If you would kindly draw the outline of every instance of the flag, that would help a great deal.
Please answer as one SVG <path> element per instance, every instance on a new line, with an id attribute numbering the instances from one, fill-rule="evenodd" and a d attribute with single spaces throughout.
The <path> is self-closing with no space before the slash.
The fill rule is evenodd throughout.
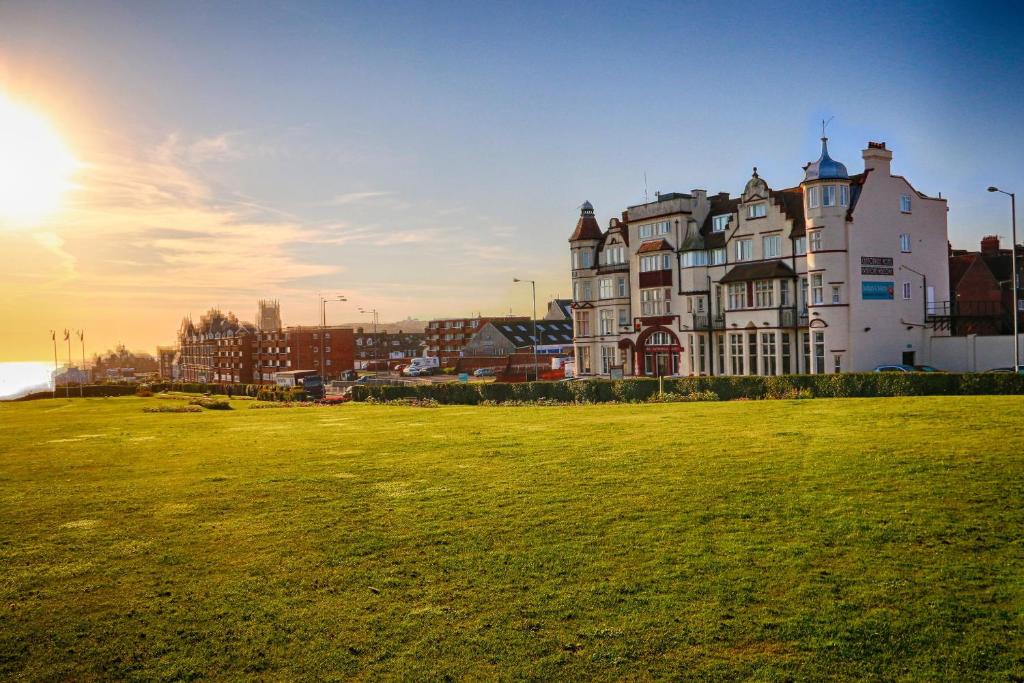
<path id="1" fill-rule="evenodd" d="M 68 330 L 66 328 L 64 331 L 64 339 L 65 341 L 69 341 L 70 339 L 70 334 Z"/>
<path id="2" fill-rule="evenodd" d="M 52 341 L 56 342 L 56 335 L 55 331 L 51 331 L 51 337 Z"/>

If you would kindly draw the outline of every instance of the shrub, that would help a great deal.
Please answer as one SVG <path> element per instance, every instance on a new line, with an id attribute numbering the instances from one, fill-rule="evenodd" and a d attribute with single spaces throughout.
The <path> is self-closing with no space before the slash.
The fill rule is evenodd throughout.
<path id="1" fill-rule="evenodd" d="M 152 406 L 143 408 L 143 412 L 150 413 L 193 413 L 202 412 L 202 408 L 195 405 L 179 405 L 175 406 L 163 405 L 158 406 Z"/>
<path id="2" fill-rule="evenodd" d="M 204 398 L 197 398 L 189 401 L 189 405 L 196 406 L 204 409 L 213 410 L 232 410 L 230 403 L 226 400 L 222 399 Z"/>

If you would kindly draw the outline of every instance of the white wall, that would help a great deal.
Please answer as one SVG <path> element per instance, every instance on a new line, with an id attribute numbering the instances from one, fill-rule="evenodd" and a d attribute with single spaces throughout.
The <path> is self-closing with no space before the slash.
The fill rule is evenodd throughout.
<path id="1" fill-rule="evenodd" d="M 957 372 L 984 371 L 998 367 L 1008 367 L 1012 365 L 1013 349 L 1012 335 L 986 336 L 969 335 L 965 337 L 931 337 L 929 345 L 930 349 L 930 356 L 927 362 L 939 369 Z M 1024 335 L 1020 335 L 1020 345 L 1024 350 Z"/>

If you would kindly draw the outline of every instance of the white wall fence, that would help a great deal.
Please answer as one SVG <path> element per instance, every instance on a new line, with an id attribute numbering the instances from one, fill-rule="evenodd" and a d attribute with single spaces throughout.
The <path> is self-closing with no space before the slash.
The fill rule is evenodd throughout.
<path id="1" fill-rule="evenodd" d="M 930 364 L 939 369 L 955 372 L 985 371 L 996 367 L 1010 367 L 1013 363 L 1013 346 L 1012 335 L 987 336 L 968 335 L 961 337 L 930 337 Z M 1024 335 L 1020 335 L 1020 344 L 1024 358 Z"/>

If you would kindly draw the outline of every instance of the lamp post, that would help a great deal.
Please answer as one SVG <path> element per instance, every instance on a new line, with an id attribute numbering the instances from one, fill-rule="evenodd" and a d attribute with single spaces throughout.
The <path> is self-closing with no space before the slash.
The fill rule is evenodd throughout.
<path id="1" fill-rule="evenodd" d="M 81 343 L 82 361 L 82 375 L 80 378 L 80 398 L 84 396 L 84 386 L 87 376 L 85 357 L 84 336 L 84 330 L 78 330 L 77 335 Z"/>
<path id="2" fill-rule="evenodd" d="M 57 382 L 57 371 L 58 367 L 57 352 L 56 331 L 51 329 L 51 338 L 53 343 L 54 357 L 54 372 L 52 378 L 53 387 L 52 388 L 52 398 L 56 398 Z"/>
<path id="3" fill-rule="evenodd" d="M 330 297 L 325 297 L 321 295 L 320 298 L 321 316 L 320 353 L 320 368 L 326 386 L 326 381 L 328 377 L 326 370 L 325 360 L 326 322 L 326 303 L 329 301 L 339 301 L 343 302 L 347 301 L 347 297 L 339 295 Z"/>
<path id="4" fill-rule="evenodd" d="M 993 186 L 987 188 L 989 192 L 998 192 L 1009 196 L 1011 200 L 1011 215 L 1012 227 L 1011 260 L 1012 273 L 1011 280 L 1012 296 L 1013 346 L 1014 352 L 1013 368 L 1015 372 L 1019 371 L 1020 362 L 1019 345 L 1019 290 L 1017 256 L 1017 245 L 1015 203 L 1015 193 L 1005 191 Z"/>
<path id="5" fill-rule="evenodd" d="M 362 314 L 371 314 L 374 334 L 376 334 L 377 330 L 377 326 L 379 319 L 379 313 L 376 309 L 372 309 L 368 310 L 367 309 L 359 308 L 359 312 Z"/>
<path id="6" fill-rule="evenodd" d="M 540 340 L 537 335 L 536 318 L 536 294 L 535 281 L 516 278 L 512 279 L 514 283 L 522 283 L 527 282 L 531 284 L 532 293 L 533 309 L 532 323 L 533 331 L 534 381 L 538 381 L 538 362 L 537 349 Z"/>

